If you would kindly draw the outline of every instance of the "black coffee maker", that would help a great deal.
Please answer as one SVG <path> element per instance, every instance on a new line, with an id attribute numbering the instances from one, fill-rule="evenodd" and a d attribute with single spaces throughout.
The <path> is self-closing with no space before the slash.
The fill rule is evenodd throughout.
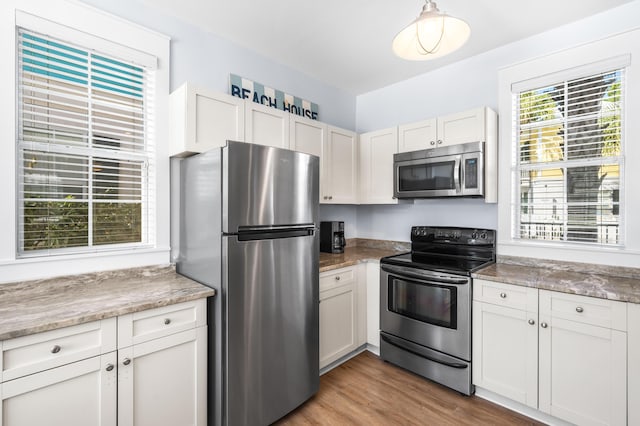
<path id="1" fill-rule="evenodd" d="M 324 221 L 320 223 L 320 251 L 328 253 L 343 253 L 345 244 L 346 244 L 344 236 L 344 222 L 340 221 L 330 221 L 324 222 Z"/>

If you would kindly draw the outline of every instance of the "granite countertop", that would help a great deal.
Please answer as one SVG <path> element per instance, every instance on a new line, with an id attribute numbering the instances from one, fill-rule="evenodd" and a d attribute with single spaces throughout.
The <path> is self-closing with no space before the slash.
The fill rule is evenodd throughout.
<path id="1" fill-rule="evenodd" d="M 0 284 L 0 340 L 8 339 L 153 308 L 213 296 L 216 292 L 210 288 L 177 274 L 172 266 L 155 266 L 94 273 L 5 284 Z"/>
<path id="2" fill-rule="evenodd" d="M 474 278 L 554 291 L 625 302 L 640 303 L 640 269 L 632 268 L 601 267 L 572 262 L 560 262 L 548 260 L 508 257 L 498 258 L 498 263 L 490 265 L 472 274 Z"/>
<path id="3" fill-rule="evenodd" d="M 378 260 L 383 257 L 410 251 L 410 244 L 401 242 L 360 239 L 355 239 L 347 242 L 344 253 L 340 254 L 320 253 L 320 273 L 353 265 L 370 260 Z"/>

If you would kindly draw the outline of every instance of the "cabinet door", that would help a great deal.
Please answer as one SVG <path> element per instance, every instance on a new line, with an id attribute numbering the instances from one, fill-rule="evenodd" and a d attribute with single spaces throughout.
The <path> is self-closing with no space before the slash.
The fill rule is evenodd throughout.
<path id="1" fill-rule="evenodd" d="M 171 155 L 179 155 L 187 153 L 199 153 L 217 147 L 224 146 L 227 140 L 244 141 L 244 100 L 230 95 L 214 92 L 189 84 L 185 84 L 171 94 L 170 101 Z"/>
<path id="2" fill-rule="evenodd" d="M 379 334 L 380 326 L 380 271 L 379 262 L 368 262 L 366 265 L 366 302 L 367 309 L 366 313 L 367 323 L 367 343 L 378 349 L 380 345 L 380 338 Z"/>
<path id="3" fill-rule="evenodd" d="M 289 113 L 284 111 L 252 102 L 247 101 L 245 104 L 245 130 L 246 142 L 268 146 L 289 149 Z"/>
<path id="4" fill-rule="evenodd" d="M 116 426 L 117 394 L 116 353 L 112 352 L 104 355 L 94 357 L 13 380 L 0 384 L 0 396 L 2 400 L 0 411 L 0 426 L 23 426 L 46 425 L 83 426 L 89 425 Z"/>
<path id="5" fill-rule="evenodd" d="M 635 401 L 636 403 L 630 403 L 628 407 L 628 425 L 640 425 L 640 404 L 637 403 L 640 399 L 640 363 L 636 361 L 640 360 L 640 304 L 627 303 L 628 307 L 628 360 L 634 360 L 628 364 L 628 401 Z"/>
<path id="6" fill-rule="evenodd" d="M 573 423 L 584 425 L 626 425 L 627 403 L 627 337 L 625 332 L 612 329 L 564 319 L 548 314 L 551 310 L 551 292 L 540 291 L 540 334 L 539 363 L 540 373 L 539 390 L 540 410 Z"/>
<path id="7" fill-rule="evenodd" d="M 118 401 L 118 426 L 141 426 L 206 425 L 207 340 L 206 327 L 196 328 L 122 349 L 118 350 L 118 380 L 119 384 Z"/>
<path id="8" fill-rule="evenodd" d="M 321 203 L 334 204 L 353 204 L 357 203 L 357 134 L 353 132 L 337 128 L 332 126 L 328 126 L 328 149 L 324 151 L 328 154 L 325 164 L 326 184 L 321 199 Z"/>
<path id="9" fill-rule="evenodd" d="M 320 369 L 357 348 L 357 310 L 356 281 L 320 293 L 319 317 L 320 345 Z"/>
<path id="10" fill-rule="evenodd" d="M 378 131 L 360 134 L 359 166 L 360 185 L 359 204 L 397 204 L 397 200 L 393 196 L 393 156 L 398 150 L 398 127 L 394 127 Z"/>
<path id="11" fill-rule="evenodd" d="M 320 158 L 320 201 L 322 201 L 324 190 L 326 186 L 324 168 L 324 159 L 325 155 L 324 150 L 327 146 L 327 125 L 318 121 L 292 115 L 290 118 L 290 149 L 309 154 L 314 155 Z"/>
<path id="12" fill-rule="evenodd" d="M 538 344 L 537 313 L 473 301 L 473 383 L 479 386 L 537 409 L 538 385 Z"/>
<path id="13" fill-rule="evenodd" d="M 484 108 L 479 108 L 471 110 L 440 117 L 437 120 L 437 140 L 436 145 L 441 146 L 481 141 L 485 141 Z"/>
<path id="14" fill-rule="evenodd" d="M 414 123 L 405 124 L 398 127 L 398 152 L 407 152 L 435 147 L 437 139 L 437 121 L 435 118 L 427 120 Z"/>

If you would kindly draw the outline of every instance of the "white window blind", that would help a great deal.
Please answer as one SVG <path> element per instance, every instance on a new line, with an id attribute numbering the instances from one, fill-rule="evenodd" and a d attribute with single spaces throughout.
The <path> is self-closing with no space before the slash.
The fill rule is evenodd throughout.
<path id="1" fill-rule="evenodd" d="M 142 66 L 23 29 L 18 29 L 18 188 L 19 228 L 18 255 L 37 255 L 101 250 L 152 244 L 154 177 L 153 148 L 150 135 L 153 130 L 153 73 Z"/>
<path id="2" fill-rule="evenodd" d="M 513 98 L 514 136 L 516 157 L 514 178 L 517 194 L 514 207 L 514 235 L 520 239 L 555 241 L 605 245 L 622 245 L 622 187 L 624 142 L 623 138 L 624 72 L 623 68 L 563 81 L 530 90 L 515 92 Z"/>

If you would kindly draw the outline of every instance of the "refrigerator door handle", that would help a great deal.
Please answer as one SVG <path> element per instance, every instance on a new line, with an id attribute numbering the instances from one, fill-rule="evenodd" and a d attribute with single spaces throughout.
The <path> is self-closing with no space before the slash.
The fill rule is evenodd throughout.
<path id="1" fill-rule="evenodd" d="M 286 231 L 290 230 L 299 229 L 315 228 L 315 226 L 312 222 L 307 224 L 283 225 L 252 226 L 242 226 L 238 227 L 238 233 L 248 232 L 279 231 Z"/>
<path id="2" fill-rule="evenodd" d="M 303 237 L 315 235 L 315 228 L 305 227 L 307 228 L 288 228 L 283 230 L 265 229 L 250 231 L 242 231 L 237 234 L 238 241 L 245 241 L 260 240 L 284 238 Z"/>

